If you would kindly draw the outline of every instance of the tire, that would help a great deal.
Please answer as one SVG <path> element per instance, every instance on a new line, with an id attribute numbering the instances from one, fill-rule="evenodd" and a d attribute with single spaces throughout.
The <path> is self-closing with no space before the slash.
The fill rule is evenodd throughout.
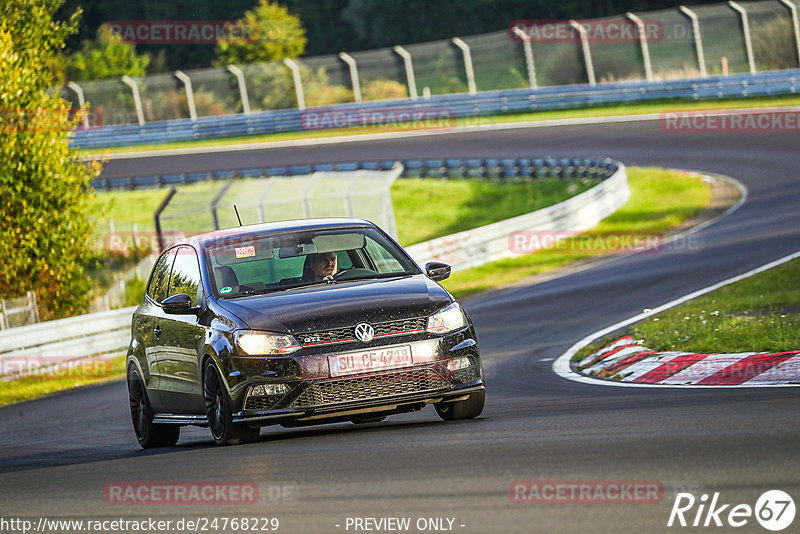
<path id="1" fill-rule="evenodd" d="M 130 367 L 127 374 L 130 406 L 133 427 L 139 445 L 145 449 L 149 448 L 171 446 L 175 445 L 179 439 L 180 433 L 180 425 L 153 424 L 153 411 L 143 381 L 135 367 Z"/>
<path id="2" fill-rule="evenodd" d="M 439 402 L 434 405 L 437 412 L 441 419 L 445 421 L 450 421 L 468 419 L 474 418 L 481 414 L 484 407 L 485 399 L 485 390 L 481 390 L 471 394 L 467 400 L 451 402 Z"/>
<path id="3" fill-rule="evenodd" d="M 206 364 L 204 370 L 203 391 L 209 427 L 216 444 L 220 446 L 250 443 L 257 441 L 260 434 L 260 428 L 253 428 L 241 423 L 232 423 L 232 402 L 226 389 L 223 385 L 221 377 L 213 361 L 209 360 Z"/>

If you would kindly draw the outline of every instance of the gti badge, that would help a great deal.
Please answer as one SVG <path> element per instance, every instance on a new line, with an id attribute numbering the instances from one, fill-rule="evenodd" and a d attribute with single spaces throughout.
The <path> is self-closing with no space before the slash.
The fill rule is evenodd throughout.
<path id="1" fill-rule="evenodd" d="M 372 326 L 366 323 L 359 323 L 355 328 L 355 335 L 357 339 L 365 343 L 369 342 L 373 339 L 374 335 L 374 330 Z"/>

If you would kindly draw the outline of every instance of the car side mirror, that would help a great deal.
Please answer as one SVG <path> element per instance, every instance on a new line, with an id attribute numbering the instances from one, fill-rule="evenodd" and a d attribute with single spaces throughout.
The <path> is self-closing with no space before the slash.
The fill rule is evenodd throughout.
<path id="1" fill-rule="evenodd" d="M 167 298 L 161 304 L 165 313 L 170 314 L 194 314 L 197 312 L 198 308 L 191 307 L 191 297 L 187 294 L 183 293 L 181 294 L 177 294 Z"/>
<path id="2" fill-rule="evenodd" d="M 451 266 L 447 264 L 439 262 L 430 262 L 425 265 L 426 273 L 432 280 L 439 282 L 449 278 L 451 271 Z"/>

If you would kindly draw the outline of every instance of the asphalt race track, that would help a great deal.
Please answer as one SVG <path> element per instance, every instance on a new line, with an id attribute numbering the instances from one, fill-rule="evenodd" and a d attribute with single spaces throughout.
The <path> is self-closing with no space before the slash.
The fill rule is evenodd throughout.
<path id="1" fill-rule="evenodd" d="M 664 166 L 721 173 L 739 179 L 750 190 L 747 202 L 738 210 L 698 233 L 701 250 L 670 250 L 624 257 L 569 276 L 465 301 L 476 325 L 488 376 L 487 408 L 478 420 L 445 424 L 432 409 L 361 427 L 345 424 L 296 430 L 266 427 L 258 444 L 218 449 L 205 429 L 185 429 L 178 446 L 154 452 L 140 450 L 132 432 L 124 383 L 120 382 L 0 409 L 0 517 L 99 519 L 129 518 L 278 517 L 280 533 L 356 532 L 352 518 L 408 517 L 415 533 L 418 518 L 448 518 L 440 528 L 463 532 L 651 532 L 701 530 L 667 526 L 675 491 L 690 491 L 698 498 L 719 492 L 719 502 L 732 505 L 719 517 L 726 522 L 729 509 L 738 504 L 753 506 L 765 490 L 784 490 L 800 504 L 800 391 L 796 388 L 690 389 L 639 389 L 578 384 L 554 375 L 551 362 L 581 337 L 630 316 L 800 249 L 800 141 L 796 133 L 700 135 L 662 132 L 657 120 L 614 124 L 482 131 L 435 136 L 201 155 L 113 160 L 107 166 L 109 176 L 283 164 L 401 158 L 477 156 L 610 156 L 629 165 Z M 104 487 L 124 481 L 199 481 L 256 483 L 260 489 L 257 504 L 234 506 L 122 506 L 105 502 Z M 508 487 L 516 480 L 555 481 L 654 481 L 664 486 L 663 498 L 659 504 L 511 503 Z M 739 532 L 765 532 L 753 516 Z M 685 517 L 694 521 L 697 505 Z"/>

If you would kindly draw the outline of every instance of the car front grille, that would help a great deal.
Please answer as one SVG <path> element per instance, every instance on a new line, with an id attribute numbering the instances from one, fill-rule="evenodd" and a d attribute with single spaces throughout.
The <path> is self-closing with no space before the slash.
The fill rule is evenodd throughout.
<path id="1" fill-rule="evenodd" d="M 249 410 L 269 410 L 273 408 L 277 403 L 280 399 L 280 397 L 247 397 L 244 409 Z"/>
<path id="2" fill-rule="evenodd" d="M 452 386 L 453 382 L 444 378 L 435 368 L 423 368 L 412 370 L 350 378 L 320 381 L 309 384 L 305 389 L 289 406 L 294 408 L 318 406 L 373 399 L 397 395 L 421 392 L 448 388 Z"/>
<path id="3" fill-rule="evenodd" d="M 464 369 L 457 370 L 454 374 L 455 378 L 458 383 L 463 384 L 473 382 L 479 379 L 479 375 L 478 370 L 473 364 L 471 366 Z"/>
<path id="4" fill-rule="evenodd" d="M 318 331 L 295 334 L 295 338 L 304 346 L 310 346 L 355 341 L 355 325 L 348 327 L 322 331 Z M 369 323 L 373 326 L 375 333 L 375 337 L 397 335 L 405 333 L 419 332 L 424 331 L 427 325 L 427 317 L 421 317 L 378 323 Z"/>

